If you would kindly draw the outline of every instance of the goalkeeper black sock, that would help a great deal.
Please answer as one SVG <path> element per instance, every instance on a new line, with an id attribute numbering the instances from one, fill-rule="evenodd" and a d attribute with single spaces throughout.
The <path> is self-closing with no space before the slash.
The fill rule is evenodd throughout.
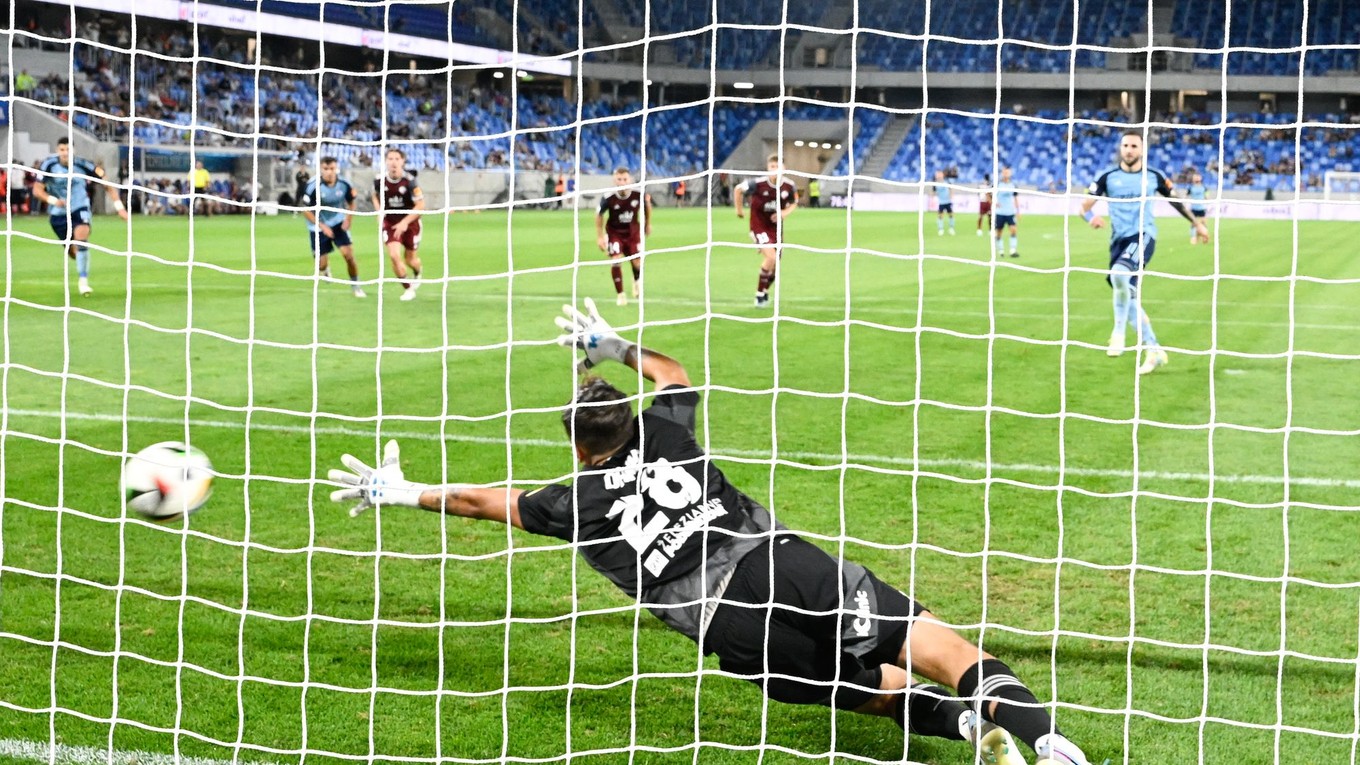
<path id="1" fill-rule="evenodd" d="M 977 697 L 981 697 L 981 712 L 984 718 L 1002 727 L 1033 748 L 1039 738 L 1057 730 L 1051 718 L 1033 694 L 1005 663 L 997 659 L 990 658 L 972 666 L 962 675 L 957 688 L 959 697 L 971 703 Z M 990 712 L 995 700 L 995 713 Z"/>
<path id="2" fill-rule="evenodd" d="M 956 740 L 965 740 L 960 720 L 970 712 L 967 707 L 943 688 L 934 685 L 918 684 L 908 689 L 906 693 L 898 698 L 893 717 L 898 725 L 914 734 Z"/>

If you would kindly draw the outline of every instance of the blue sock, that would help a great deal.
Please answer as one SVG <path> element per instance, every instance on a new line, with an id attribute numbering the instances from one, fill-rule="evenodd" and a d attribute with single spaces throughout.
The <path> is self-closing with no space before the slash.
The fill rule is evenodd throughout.
<path id="1" fill-rule="evenodd" d="M 1011 253 L 1017 252 L 1018 248 L 1018 235 L 1010 235 L 1010 249 Z"/>
<path id="2" fill-rule="evenodd" d="M 955 228 L 955 222 L 953 217 L 952 216 L 949 220 L 949 228 L 952 232 Z"/>
<path id="3" fill-rule="evenodd" d="M 1136 302 L 1132 300 L 1132 293 L 1133 287 L 1131 283 L 1132 273 L 1125 269 L 1117 268 L 1111 274 L 1111 279 L 1114 319 L 1114 333 L 1122 336 L 1126 329 L 1127 323 L 1131 315 L 1130 308 L 1136 310 Z"/>
<path id="4" fill-rule="evenodd" d="M 937 233 L 943 233 L 944 227 L 944 222 L 942 218 L 937 218 Z"/>
<path id="5" fill-rule="evenodd" d="M 1128 321 L 1137 327 L 1141 344 L 1150 348 L 1158 347 L 1159 343 L 1153 330 L 1150 319 L 1145 311 L 1141 309 L 1140 301 L 1135 298 L 1128 303 Z"/>
<path id="6" fill-rule="evenodd" d="M 79 278 L 88 278 L 90 258 L 88 247 L 84 246 L 77 246 L 76 253 L 76 261 Z"/>

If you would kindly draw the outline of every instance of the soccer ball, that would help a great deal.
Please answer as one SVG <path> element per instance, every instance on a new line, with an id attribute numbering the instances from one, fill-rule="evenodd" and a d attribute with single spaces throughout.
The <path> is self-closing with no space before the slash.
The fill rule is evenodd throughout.
<path id="1" fill-rule="evenodd" d="M 210 496 L 214 477 L 210 460 L 200 449 L 178 442 L 162 442 L 148 446 L 134 455 L 125 463 L 122 473 L 122 486 L 129 508 L 151 519 L 159 521 L 173 520 L 198 510 Z"/>

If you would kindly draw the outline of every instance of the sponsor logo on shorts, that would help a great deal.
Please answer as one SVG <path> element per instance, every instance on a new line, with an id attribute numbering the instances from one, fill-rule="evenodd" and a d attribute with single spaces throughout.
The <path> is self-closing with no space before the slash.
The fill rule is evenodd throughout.
<path id="1" fill-rule="evenodd" d="M 852 626 L 856 634 L 861 637 L 867 637 L 871 628 L 871 623 L 870 618 L 871 614 L 868 593 L 864 590 L 857 590 L 854 600 L 856 606 L 855 613 L 857 618 L 853 621 Z"/>

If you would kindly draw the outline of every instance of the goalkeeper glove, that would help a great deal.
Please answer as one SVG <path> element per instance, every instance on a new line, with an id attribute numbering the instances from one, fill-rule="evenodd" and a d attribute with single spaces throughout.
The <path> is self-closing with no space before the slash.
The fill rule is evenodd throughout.
<path id="1" fill-rule="evenodd" d="M 625 363 L 626 355 L 633 345 L 622 339 L 600 315 L 593 300 L 587 296 L 583 302 L 589 314 L 584 314 L 569 304 L 563 304 L 564 316 L 556 317 L 555 322 L 564 332 L 556 341 L 564 347 L 576 347 L 585 351 L 586 356 L 578 365 L 579 371 L 583 372 L 604 361 L 609 360 Z"/>
<path id="2" fill-rule="evenodd" d="M 330 480 L 347 486 L 332 492 L 330 499 L 335 502 L 358 501 L 349 511 L 350 517 L 355 517 L 372 507 L 387 505 L 419 507 L 420 495 L 431 486 L 406 481 L 399 463 L 399 448 L 396 440 L 389 440 L 385 446 L 382 464 L 372 469 L 350 454 L 343 455 L 340 460 L 351 472 L 335 469 L 329 471 Z"/>

